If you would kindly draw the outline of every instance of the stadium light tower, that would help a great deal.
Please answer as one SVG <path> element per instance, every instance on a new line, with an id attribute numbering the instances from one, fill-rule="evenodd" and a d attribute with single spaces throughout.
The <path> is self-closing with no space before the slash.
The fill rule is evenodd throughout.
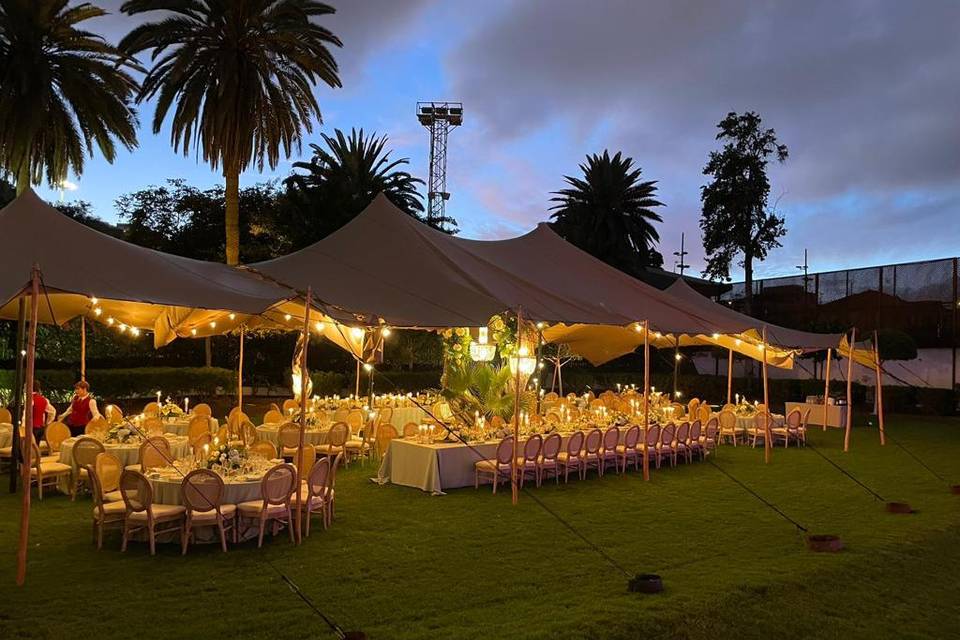
<path id="1" fill-rule="evenodd" d="M 461 102 L 417 102 L 417 115 L 419 122 L 429 130 L 430 140 L 427 223 L 432 226 L 442 229 L 447 220 L 445 213 L 445 202 L 451 197 L 446 188 L 447 141 L 450 129 L 463 123 L 463 108 Z"/>

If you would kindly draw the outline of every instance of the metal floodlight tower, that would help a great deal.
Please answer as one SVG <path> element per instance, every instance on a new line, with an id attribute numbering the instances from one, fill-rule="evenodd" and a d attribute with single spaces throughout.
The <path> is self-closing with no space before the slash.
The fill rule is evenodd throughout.
<path id="1" fill-rule="evenodd" d="M 417 115 L 419 122 L 430 131 L 430 144 L 427 221 L 429 225 L 442 227 L 446 220 L 445 211 L 445 202 L 451 197 L 446 188 L 447 140 L 451 128 L 463 124 L 463 108 L 461 102 L 417 102 Z"/>

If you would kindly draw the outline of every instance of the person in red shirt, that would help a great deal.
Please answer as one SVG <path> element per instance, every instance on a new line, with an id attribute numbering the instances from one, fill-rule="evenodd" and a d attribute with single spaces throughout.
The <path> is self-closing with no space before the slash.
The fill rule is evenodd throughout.
<path id="1" fill-rule="evenodd" d="M 95 418 L 101 418 L 95 399 L 89 394 L 89 384 L 85 381 L 80 381 L 75 384 L 75 394 L 71 400 L 70 407 L 60 416 L 60 420 L 65 421 L 70 430 L 72 436 L 78 436 L 83 435 L 87 424 Z"/>
<path id="2" fill-rule="evenodd" d="M 36 442 L 39 444 L 42 439 L 45 426 L 55 419 L 56 415 L 56 411 L 52 404 L 42 394 L 42 390 L 39 381 L 34 381 L 34 388 L 32 396 L 33 402 L 33 412 L 31 424 Z"/>

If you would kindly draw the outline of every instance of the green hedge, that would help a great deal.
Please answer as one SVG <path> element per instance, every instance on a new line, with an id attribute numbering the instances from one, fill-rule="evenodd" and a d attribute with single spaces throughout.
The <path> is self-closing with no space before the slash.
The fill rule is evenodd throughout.
<path id="1" fill-rule="evenodd" d="M 208 397 L 224 393 L 236 393 L 236 372 L 227 369 L 208 367 L 151 367 L 145 368 L 88 370 L 86 377 L 95 396 L 113 401 L 134 398 L 145 398 L 153 396 L 159 390 L 166 396 L 177 398 L 185 396 Z M 71 397 L 76 379 L 74 373 L 68 370 L 37 370 L 36 377 L 43 387 L 45 395 L 55 402 L 65 402 Z M 0 371 L 0 396 L 4 403 L 8 403 L 13 383 L 14 371 Z"/>
<path id="2" fill-rule="evenodd" d="M 429 388 L 439 388 L 440 371 L 378 371 L 374 375 L 374 391 L 379 394 L 395 392 L 411 392 Z M 310 373 L 313 383 L 313 393 L 321 395 L 330 395 L 334 394 L 347 395 L 353 393 L 355 389 L 355 374 L 327 371 L 315 371 Z M 367 392 L 368 378 L 366 372 L 361 372 L 360 388 L 362 394 Z"/>

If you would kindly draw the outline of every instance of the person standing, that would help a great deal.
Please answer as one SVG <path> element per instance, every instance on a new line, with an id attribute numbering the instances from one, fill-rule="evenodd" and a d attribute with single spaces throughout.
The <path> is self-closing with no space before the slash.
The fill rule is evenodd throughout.
<path id="1" fill-rule="evenodd" d="M 89 384 L 85 381 L 80 381 L 75 384 L 75 393 L 71 401 L 70 406 L 60 417 L 61 421 L 65 421 L 70 430 L 72 436 L 79 436 L 84 434 L 86 426 L 91 420 L 102 417 L 98 410 L 96 401 L 89 392 Z"/>
<path id="2" fill-rule="evenodd" d="M 56 411 L 52 403 L 43 396 L 40 382 L 35 380 L 33 392 L 33 412 L 31 424 L 34 437 L 38 445 L 42 441 L 45 426 L 56 418 Z"/>

